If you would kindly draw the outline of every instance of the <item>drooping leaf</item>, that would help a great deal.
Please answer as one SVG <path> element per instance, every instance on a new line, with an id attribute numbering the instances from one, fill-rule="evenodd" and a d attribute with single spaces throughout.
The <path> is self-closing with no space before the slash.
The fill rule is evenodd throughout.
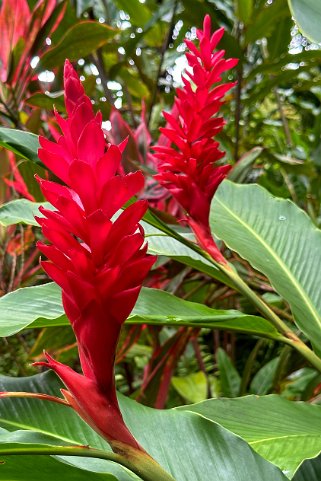
<path id="1" fill-rule="evenodd" d="M 312 42 L 319 43 L 321 42 L 321 34 L 320 30 L 321 18 L 321 11 L 320 4 L 318 0 L 288 0 L 290 10 L 302 34 L 312 41 Z"/>
<path id="2" fill-rule="evenodd" d="M 24 131 L 19 130 L 0 127 L 0 146 L 1 146 L 9 150 L 26 159 L 39 163 L 38 155 L 37 154 L 39 146 L 38 136 L 32 133 Z"/>
<path id="3" fill-rule="evenodd" d="M 176 409 L 159 411 L 140 405 L 129 399 L 121 397 L 120 402 L 125 421 L 141 445 L 178 481 L 212 481 L 216 479 L 223 481 L 247 481 L 252 478 L 262 481 L 286 481 L 280 470 L 253 452 L 243 440 L 211 421 L 196 413 L 180 411 Z M 10 398 L 0 400 L 0 409 L 1 413 L 0 426 L 9 430 L 24 429 L 39 432 L 47 436 L 53 436 L 64 443 L 88 445 L 100 449 L 108 449 L 107 444 L 71 410 L 64 406 L 39 400 Z M 13 379 L 4 377 L 0 378 L 0 390 L 33 391 L 59 395 L 60 384 L 52 373 L 47 373 L 29 378 Z M 129 477 L 121 467 L 104 460 L 55 456 L 57 459 L 86 471 L 106 472 L 116 475 L 122 481 L 129 481 Z M 15 466 L 19 473 L 19 462 Z M 5 443 L 0 448 L 5 449 Z"/>
<path id="4" fill-rule="evenodd" d="M 37 68 L 39 71 L 41 68 L 50 69 L 62 65 L 67 57 L 71 61 L 75 61 L 82 57 L 85 57 L 98 48 L 105 44 L 116 35 L 117 31 L 107 25 L 91 21 L 82 21 L 71 26 L 59 42 L 59 43 L 45 53 L 41 58 Z"/>
<path id="5" fill-rule="evenodd" d="M 321 420 L 321 406 L 313 405 L 301 402 L 293 402 L 276 395 L 270 395 L 262 397 L 250 395 L 245 397 L 232 399 L 216 399 L 205 401 L 201 403 L 180 408 L 197 412 L 207 418 L 215 421 L 226 428 L 242 437 L 263 457 L 281 468 L 286 475 L 291 479 L 295 472 L 304 460 L 318 455 L 321 450 L 321 434 L 320 430 Z"/>
<path id="6" fill-rule="evenodd" d="M 259 185 L 238 185 L 226 180 L 221 185 L 214 198 L 211 208 L 211 227 L 215 235 L 224 241 L 230 247 L 251 263 L 253 267 L 264 273 L 269 279 L 273 286 L 290 304 L 297 325 L 308 337 L 317 349 L 321 352 L 321 298 L 320 293 L 321 271 L 321 231 L 316 228 L 306 213 L 301 210 L 289 200 L 275 198 Z"/>
<path id="7" fill-rule="evenodd" d="M 133 324 L 146 324 L 178 326 L 204 327 L 244 332 L 274 339 L 282 339 L 275 328 L 262 318 L 245 314 L 235 310 L 216 310 L 200 304 L 183 300 L 164 291 L 148 288 L 143 288 L 134 309 L 126 322 Z M 46 327 L 64 325 L 68 324 L 62 305 L 60 288 L 52 282 L 44 285 L 19 289 L 0 298 L 1 317 L 0 322 L 0 336 L 9 336 L 27 327 Z"/>

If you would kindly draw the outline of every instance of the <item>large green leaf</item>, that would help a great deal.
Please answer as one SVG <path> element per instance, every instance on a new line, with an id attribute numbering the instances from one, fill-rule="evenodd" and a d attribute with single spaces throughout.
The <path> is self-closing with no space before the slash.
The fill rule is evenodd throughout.
<path id="1" fill-rule="evenodd" d="M 9 202 L 0 206 L 0 224 L 7 226 L 19 223 L 23 223 L 29 225 L 40 226 L 37 222 L 34 217 L 36 215 L 42 218 L 42 215 L 39 211 L 39 207 L 43 206 L 48 209 L 53 209 L 50 203 L 40 203 L 32 202 L 26 199 L 17 199 Z"/>
<path id="2" fill-rule="evenodd" d="M 321 5 L 319 0 L 288 0 L 289 5 L 292 15 L 294 18 L 304 36 L 305 36 L 314 42 L 319 43 L 321 42 L 321 33 L 320 29 L 321 21 Z"/>
<path id="3" fill-rule="evenodd" d="M 313 405 L 300 402 L 292 402 L 275 395 L 263 396 L 247 396 L 242 398 L 209 400 L 201 403 L 180 408 L 199 413 L 208 419 L 215 421 L 226 428 L 242 437 L 263 457 L 281 468 L 290 479 L 305 459 L 317 456 L 321 450 L 321 406 Z"/>
<path id="4" fill-rule="evenodd" d="M 9 150 L 26 159 L 36 162 L 40 162 L 37 154 L 39 146 L 38 136 L 32 133 L 19 130 L 0 127 L 0 146 L 1 146 Z"/>
<path id="5" fill-rule="evenodd" d="M 42 68 L 51 69 L 63 64 L 66 58 L 67 58 L 71 61 L 77 60 L 82 57 L 85 57 L 108 42 L 112 38 L 116 35 L 117 31 L 107 25 L 92 21 L 82 21 L 70 27 L 56 46 L 46 52 L 41 58 L 39 63 L 38 70 Z"/>
<path id="6" fill-rule="evenodd" d="M 286 481 L 280 470 L 253 452 L 246 442 L 203 416 L 196 413 L 173 410 L 160 411 L 142 406 L 131 400 L 120 397 L 121 407 L 125 420 L 139 442 L 177 481 L 212 481 L 216 479 L 223 481 L 246 481 L 253 479 L 264 481 Z M 70 409 L 64 406 L 33 399 L 10 399 L 0 400 L 0 426 L 11 431 L 24 429 L 42 433 L 44 435 L 53 437 L 65 443 L 88 445 L 94 448 L 107 449 L 106 443 Z M 0 390 L 8 390 L 46 392 L 50 394 L 59 394 L 60 384 L 51 372 L 40 375 L 21 379 L 0 378 Z M 128 480 L 128 474 L 119 466 L 113 465 L 108 461 L 96 459 L 63 457 L 57 456 L 56 458 L 82 469 L 115 474 L 120 481 Z M 20 467 L 18 462 L 15 469 L 20 473 Z M 4 443 L 1 447 L 4 451 L 6 447 Z"/>
<path id="7" fill-rule="evenodd" d="M 148 288 L 143 288 L 136 304 L 127 322 L 134 324 L 146 324 L 178 326 L 206 327 L 244 332 L 278 340 L 280 336 L 274 327 L 264 319 L 256 316 L 248 315 L 236 310 L 216 310 L 200 304 L 183 300 L 164 291 Z M 54 282 L 43 285 L 19 289 L 0 298 L 1 317 L 0 322 L 0 336 L 9 336 L 29 326 L 36 327 L 47 327 L 68 324 L 62 305 L 60 288 Z"/>
<path id="8" fill-rule="evenodd" d="M 309 338 L 317 349 L 321 352 L 321 297 L 320 293 L 321 275 L 321 231 L 316 228 L 306 213 L 301 210 L 289 200 L 275 198 L 263 188 L 257 185 L 238 185 L 226 180 L 221 185 L 216 194 L 212 203 L 210 220 L 213 233 L 224 241 L 228 247 L 236 251 L 256 268 L 267 276 L 274 287 L 289 303 L 298 326 Z"/>

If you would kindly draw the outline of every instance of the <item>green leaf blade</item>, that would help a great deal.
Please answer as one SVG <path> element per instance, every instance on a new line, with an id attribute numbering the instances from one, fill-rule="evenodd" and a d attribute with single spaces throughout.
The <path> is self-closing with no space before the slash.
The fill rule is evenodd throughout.
<path id="1" fill-rule="evenodd" d="M 321 353 L 321 304 L 320 287 L 321 247 L 321 231 L 316 228 L 308 216 L 289 200 L 275 198 L 259 185 L 238 185 L 226 180 L 218 190 L 212 203 L 211 212 L 211 227 L 214 234 L 225 242 L 228 247 L 234 250 L 251 263 L 253 267 L 264 273 L 281 296 L 289 302 L 297 325 L 309 338 Z"/>
<path id="2" fill-rule="evenodd" d="M 0 146 L 1 146 L 13 152 L 21 157 L 32 161 L 38 163 L 40 162 L 37 154 L 39 146 L 38 136 L 30 132 L 23 131 L 1 127 L 0 128 Z"/>
<path id="3" fill-rule="evenodd" d="M 196 413 L 176 410 L 155 410 L 138 404 L 131 400 L 121 396 L 119 400 L 125 421 L 141 445 L 168 471 L 173 475 L 176 481 L 212 481 L 216 479 L 223 481 L 247 481 L 252 478 L 262 481 L 285 481 L 286 479 L 280 470 L 259 456 L 241 439 L 215 423 Z M 86 445 L 100 449 L 108 449 L 108 445 L 70 409 L 61 405 L 33 399 L 8 399 L 0 400 L 1 419 L 0 426 L 11 430 L 20 429 L 41 433 L 46 436 L 54 436 L 56 439 Z M 0 377 L 0 390 L 41 391 L 58 396 L 61 384 L 51 371 L 31 378 L 14 378 Z M 134 479 L 123 468 L 107 461 L 96 459 L 94 464 L 89 458 L 59 457 L 54 458 L 75 467 L 96 472 L 114 474 L 120 481 L 129 481 Z M 19 473 L 19 462 L 15 468 Z"/>
<path id="4" fill-rule="evenodd" d="M 316 0 L 288 0 L 290 10 L 295 20 L 304 36 L 305 36 L 313 42 L 317 43 L 321 43 L 321 33 L 320 29 L 321 19 L 321 12 L 320 3 Z"/>
<path id="5" fill-rule="evenodd" d="M 275 328 L 262 318 L 245 314 L 236 310 L 216 310 L 200 304 L 184 300 L 160 290 L 144 287 L 141 292 L 137 302 L 127 322 L 133 324 L 140 324 L 201 327 L 213 328 L 244 332 L 277 340 L 281 338 Z M 47 284 L 19 289 L 0 298 L 0 307 L 2 314 L 0 321 L 0 336 L 9 336 L 27 327 L 46 327 L 68 325 L 68 321 L 64 313 L 62 305 L 60 288 L 54 283 Z"/>
<path id="6" fill-rule="evenodd" d="M 85 57 L 98 48 L 103 46 L 112 38 L 116 35 L 117 31 L 109 26 L 93 21 L 81 21 L 70 27 L 61 39 L 58 44 L 44 54 L 41 58 L 39 63 L 38 70 L 41 68 L 51 69 L 63 64 L 67 57 L 71 61 L 75 61 L 82 57 Z"/>
<path id="7" fill-rule="evenodd" d="M 246 440 L 256 452 L 280 468 L 291 479 L 304 460 L 318 456 L 321 450 L 321 434 L 320 430 L 321 420 L 321 406 L 313 405 L 301 402 L 292 402 L 275 395 L 270 395 L 261 397 L 252 395 L 246 397 L 230 399 L 218 399 L 208 400 L 201 403 L 184 407 L 179 409 L 189 410 L 196 412 L 218 423 Z"/>

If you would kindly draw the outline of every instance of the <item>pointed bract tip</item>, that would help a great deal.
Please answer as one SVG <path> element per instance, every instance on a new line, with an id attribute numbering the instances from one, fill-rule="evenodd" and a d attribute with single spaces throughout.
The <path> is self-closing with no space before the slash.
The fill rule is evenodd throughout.
<path id="1" fill-rule="evenodd" d="M 75 70 L 72 64 L 69 59 L 66 59 L 64 65 L 64 78 L 68 77 L 69 76 L 74 72 L 75 72 Z"/>
<path id="2" fill-rule="evenodd" d="M 209 30 L 210 32 L 211 28 L 211 18 L 209 14 L 206 14 L 204 18 L 203 25 L 203 27 L 204 31 Z"/>

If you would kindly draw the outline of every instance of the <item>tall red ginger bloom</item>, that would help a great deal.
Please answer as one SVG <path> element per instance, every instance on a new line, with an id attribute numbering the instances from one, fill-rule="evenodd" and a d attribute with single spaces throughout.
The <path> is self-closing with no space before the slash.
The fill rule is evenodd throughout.
<path id="1" fill-rule="evenodd" d="M 186 55 L 191 72 L 186 71 L 183 80 L 184 85 L 182 89 L 177 89 L 172 113 L 163 113 L 167 123 L 166 127 L 160 129 L 174 147 L 170 145 L 166 146 L 160 145 L 154 147 L 159 162 L 158 167 L 159 172 L 155 177 L 163 186 L 167 188 L 187 213 L 187 219 L 195 234 L 200 245 L 217 261 L 221 263 L 226 262 L 212 238 L 209 225 L 209 214 L 211 201 L 219 185 L 226 176 L 231 167 L 230 165 L 218 165 L 214 164 L 226 154 L 219 149 L 219 143 L 212 138 L 224 128 L 224 118 L 216 116 L 222 104 L 222 98 L 236 83 L 230 83 L 220 84 L 222 79 L 221 74 L 237 65 L 238 59 L 224 59 L 225 50 L 215 50 L 224 32 L 223 27 L 211 34 L 211 18 L 206 14 L 202 30 L 197 30 L 197 36 L 199 40 L 199 49 L 189 40 L 185 40 L 186 45 L 190 51 Z"/>
<path id="2" fill-rule="evenodd" d="M 63 133 L 57 143 L 41 137 L 39 155 L 44 164 L 68 186 L 64 186 L 55 182 L 39 179 L 43 195 L 57 210 L 40 209 L 44 217 L 37 219 L 50 245 L 38 242 L 38 247 L 49 260 L 41 263 L 48 275 L 62 288 L 63 304 L 77 339 L 83 376 L 48 356 L 46 363 L 35 363 L 47 366 L 55 371 L 68 389 L 62 391 L 66 399 L 82 418 L 110 443 L 115 451 L 124 444 L 142 450 L 125 425 L 117 402 L 114 377 L 114 360 L 116 347 L 121 327 L 135 304 L 143 281 L 156 258 L 147 255 L 143 229 L 138 223 L 146 211 L 147 205 L 145 201 L 136 202 L 126 209 L 114 221 L 113 216 L 126 202 L 144 186 L 144 177 L 140 171 L 126 175 L 116 175 L 121 159 L 122 146 L 107 145 L 101 125 L 101 114 L 94 114 L 91 102 L 85 94 L 79 79 L 70 62 L 66 61 L 64 70 L 65 102 L 68 118 L 64 119 L 56 112 L 56 118 Z"/>

